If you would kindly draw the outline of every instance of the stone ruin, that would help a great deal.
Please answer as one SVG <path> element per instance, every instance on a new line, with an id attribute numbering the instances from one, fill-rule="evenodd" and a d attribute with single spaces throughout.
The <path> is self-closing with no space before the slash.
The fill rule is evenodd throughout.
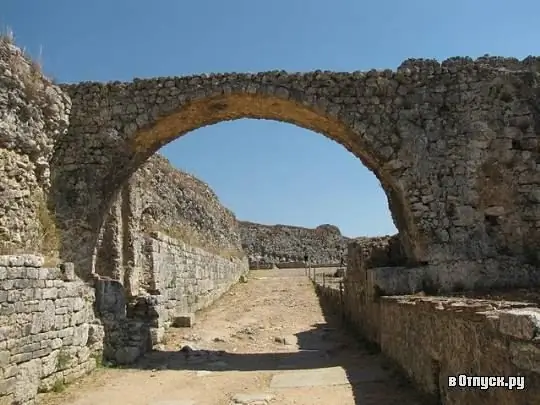
<path id="1" fill-rule="evenodd" d="M 165 328 L 177 317 L 208 305 L 246 273 L 249 261 L 242 249 L 241 226 L 203 184 L 185 174 L 161 181 L 167 163 L 153 156 L 165 143 L 202 126 L 239 118 L 264 118 L 292 123 L 328 136 L 356 155 L 381 181 L 399 235 L 375 242 L 349 241 L 347 278 L 359 280 L 346 294 L 363 303 L 355 310 L 366 335 L 381 343 L 381 311 L 391 311 L 395 320 L 402 309 L 383 310 L 379 303 L 392 294 L 412 294 L 430 288 L 430 295 L 455 291 L 539 286 L 540 202 L 538 169 L 540 121 L 539 82 L 540 58 L 451 58 L 441 63 L 431 60 L 407 60 L 395 70 L 343 73 L 317 71 L 291 74 L 279 71 L 250 74 L 222 74 L 135 80 L 129 83 L 84 83 L 55 86 L 9 39 L 1 38 L 0 47 L 0 403 L 32 404 L 36 393 L 69 382 L 97 366 L 102 356 L 117 363 L 129 363 L 159 343 Z M 159 213 L 173 211 L 181 226 L 176 226 Z M 403 327 L 415 328 L 414 318 L 403 313 Z M 187 209 L 199 213 L 195 218 L 181 214 Z M 190 201 L 189 205 L 174 205 L 173 200 Z M 415 360 L 400 358 L 402 364 Z"/>
<path id="2" fill-rule="evenodd" d="M 341 284 L 315 282 L 316 289 L 324 305 L 340 313 L 348 327 L 358 333 L 364 341 L 374 345 L 388 359 L 435 404 L 454 405 L 510 405 L 537 404 L 540 393 L 540 290 L 466 291 L 460 285 L 453 293 L 439 294 L 440 285 L 425 275 L 430 273 L 423 268 L 408 269 L 394 237 L 375 241 L 355 241 L 349 244 L 347 271 Z M 524 389 L 488 388 L 449 388 L 448 378 L 461 375 L 473 377 L 488 376 L 523 377 Z"/>
<path id="3" fill-rule="evenodd" d="M 246 117 L 272 119 L 292 123 L 322 133 L 341 144 L 355 155 L 377 176 L 388 198 L 389 207 L 410 265 L 430 265 L 437 269 L 435 277 L 443 284 L 482 285 L 487 288 L 499 285 L 527 285 L 538 283 L 537 254 L 540 237 L 537 225 L 540 215 L 537 193 L 537 141 L 539 118 L 537 89 L 539 58 L 530 57 L 521 61 L 510 58 L 483 57 L 478 59 L 452 58 L 441 63 L 430 60 L 407 60 L 396 70 L 347 73 L 319 72 L 290 74 L 280 71 L 255 74 L 226 74 L 134 80 L 130 83 L 83 83 L 60 86 L 72 103 L 67 131 L 57 145 L 50 165 L 54 175 L 51 193 L 59 227 L 65 241 L 61 247 L 63 257 L 75 263 L 77 271 L 83 278 L 95 272 L 94 249 L 104 220 L 119 189 L 141 165 L 163 145 L 194 129 L 222 121 Z"/>
<path id="4" fill-rule="evenodd" d="M 297 268 L 305 266 L 304 256 L 308 255 L 311 267 L 332 267 L 339 266 L 342 257 L 346 260 L 347 252 L 347 245 L 350 239 L 342 235 L 338 227 L 326 224 L 313 229 L 303 227 L 284 225 L 264 225 L 246 221 L 238 221 L 242 247 L 248 256 L 250 269 L 279 268 Z"/>

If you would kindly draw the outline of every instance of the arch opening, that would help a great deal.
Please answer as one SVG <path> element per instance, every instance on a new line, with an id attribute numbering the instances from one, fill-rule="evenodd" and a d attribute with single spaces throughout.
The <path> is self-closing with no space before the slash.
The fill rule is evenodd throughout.
<path id="1" fill-rule="evenodd" d="M 142 117 L 140 121 L 149 120 L 136 131 L 136 126 L 127 125 L 125 129 L 127 147 L 132 153 L 130 161 L 119 170 L 111 172 L 106 183 L 105 192 L 108 197 L 100 217 L 100 230 L 104 223 L 115 195 L 136 171 L 153 155 L 162 147 L 186 134 L 199 128 L 223 122 L 247 118 L 254 119 L 264 119 L 287 123 L 318 133 L 340 144 L 357 157 L 379 180 L 387 198 L 389 207 L 395 226 L 398 230 L 403 248 L 410 264 L 418 264 L 422 253 L 417 235 L 403 191 L 399 183 L 384 166 L 385 160 L 379 156 L 379 152 L 366 144 L 359 133 L 347 125 L 342 112 L 322 109 L 320 111 L 295 101 L 268 95 L 245 93 L 222 94 L 196 99 L 165 115 L 152 119 L 152 111 Z M 94 249 L 94 262 L 91 266 L 95 269 L 96 251 Z"/>

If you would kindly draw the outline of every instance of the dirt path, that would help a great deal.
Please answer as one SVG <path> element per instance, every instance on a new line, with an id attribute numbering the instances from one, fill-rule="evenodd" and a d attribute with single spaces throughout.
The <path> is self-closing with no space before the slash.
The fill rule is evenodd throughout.
<path id="1" fill-rule="evenodd" d="M 166 348 L 148 355 L 138 364 L 129 369 L 101 369 L 61 393 L 42 395 L 40 403 L 48 405 L 218 405 L 245 404 L 316 405 L 320 404 L 353 405 L 406 405 L 421 404 L 420 400 L 398 379 L 392 376 L 378 356 L 370 354 L 337 328 L 337 324 L 331 319 L 325 320 L 317 298 L 309 281 L 301 270 L 257 270 L 251 273 L 248 283 L 236 285 L 216 304 L 199 314 L 196 325 L 190 329 L 173 329 L 166 335 Z"/>

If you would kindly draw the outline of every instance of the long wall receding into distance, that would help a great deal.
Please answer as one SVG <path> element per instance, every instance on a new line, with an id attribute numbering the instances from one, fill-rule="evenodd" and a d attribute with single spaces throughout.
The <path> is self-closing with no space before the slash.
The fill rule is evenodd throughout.
<path id="1" fill-rule="evenodd" d="M 349 251 L 349 260 L 346 277 L 341 283 L 316 283 L 316 288 L 322 304 L 342 313 L 349 326 L 371 342 L 376 344 L 385 356 L 391 359 L 420 389 L 433 397 L 434 403 L 449 405 L 513 405 L 536 404 L 540 395 L 540 310 L 536 302 L 524 302 L 466 298 L 454 296 L 426 296 L 433 284 L 413 285 L 417 290 L 417 295 L 383 296 L 372 275 L 389 267 L 376 268 L 372 266 L 396 266 L 391 244 L 365 244 L 353 244 Z M 448 377 L 457 375 L 478 376 L 524 376 L 521 389 L 516 384 L 512 389 L 495 387 L 470 389 L 449 387 Z M 405 284 L 409 280 L 405 277 L 398 281 Z"/>
<path id="2" fill-rule="evenodd" d="M 158 258 L 162 251 L 155 243 L 164 241 L 164 236 L 173 245 L 199 248 L 220 262 L 224 260 L 234 266 L 241 262 L 247 271 L 247 260 L 241 246 L 238 224 L 233 213 L 224 207 L 210 187 L 198 179 L 171 166 L 163 156 L 155 155 L 146 162 L 129 180 L 116 195 L 100 235 L 96 252 L 96 273 L 119 280 L 125 284 L 128 294 L 134 296 L 161 291 L 164 287 L 159 283 L 161 267 L 169 264 L 169 271 L 174 269 L 173 264 Z M 231 282 L 236 281 L 242 272 L 230 271 Z M 183 259 L 173 260 L 173 250 L 169 249 L 168 258 L 176 263 L 181 263 Z M 178 268 L 178 272 L 182 273 L 182 269 Z M 159 233 L 163 237 L 156 237 Z"/>
<path id="3" fill-rule="evenodd" d="M 153 345 L 159 344 L 165 330 L 177 317 L 191 314 L 213 303 L 248 271 L 248 261 L 241 247 L 238 226 L 235 216 L 219 202 L 217 197 L 207 184 L 188 174 L 173 168 L 165 158 L 157 155 L 149 159 L 129 180 L 116 195 L 99 237 L 95 253 L 96 275 L 101 279 L 105 277 L 117 281 L 119 285 L 114 290 L 125 295 L 122 299 L 127 305 L 126 318 L 148 325 Z M 119 363 L 128 363 L 148 349 L 137 342 L 124 343 L 132 348 L 128 355 L 115 344 L 107 353 Z M 119 309 L 114 307 L 104 312 L 117 314 Z"/>

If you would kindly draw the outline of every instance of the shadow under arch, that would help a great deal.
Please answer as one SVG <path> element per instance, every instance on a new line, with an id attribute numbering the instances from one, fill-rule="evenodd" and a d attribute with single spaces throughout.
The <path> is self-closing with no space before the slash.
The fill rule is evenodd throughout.
<path id="1" fill-rule="evenodd" d="M 236 93 L 212 95 L 191 101 L 134 132 L 126 141 L 133 154 L 129 164 L 117 172 L 111 174 L 105 186 L 108 197 L 104 208 L 100 228 L 104 224 L 112 202 L 117 192 L 129 178 L 145 161 L 162 147 L 185 134 L 202 127 L 222 122 L 247 118 L 272 120 L 292 124 L 323 135 L 339 143 L 356 156 L 379 180 L 387 197 L 390 211 L 395 225 L 399 232 L 404 251 L 411 266 L 422 261 L 424 248 L 410 213 L 410 209 L 399 183 L 385 168 L 385 160 L 363 140 L 361 135 L 357 133 L 341 119 L 334 117 L 326 111 L 317 111 L 312 107 L 288 98 L 281 98 L 275 95 L 243 93 Z M 94 250 L 93 270 L 95 265 L 96 252 Z"/>

